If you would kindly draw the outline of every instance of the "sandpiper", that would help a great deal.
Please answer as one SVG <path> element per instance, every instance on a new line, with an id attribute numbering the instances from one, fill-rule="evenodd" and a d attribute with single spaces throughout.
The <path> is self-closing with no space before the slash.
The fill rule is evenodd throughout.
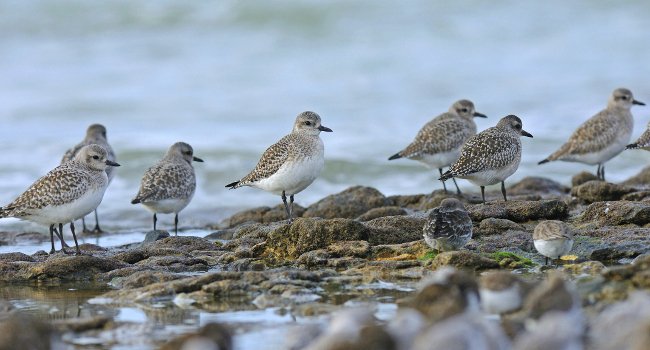
<path id="1" fill-rule="evenodd" d="M 522 149 L 520 136 L 534 137 L 522 129 L 522 122 L 520 118 L 514 115 L 508 115 L 500 120 L 495 127 L 489 128 L 469 138 L 462 148 L 460 157 L 440 179 L 444 181 L 455 177 L 467 179 L 476 185 L 480 186 L 483 203 L 485 203 L 484 189 L 486 185 L 492 185 L 501 182 L 501 188 L 504 200 L 507 200 L 504 180 L 513 174 L 518 168 L 521 158 Z"/>
<path id="2" fill-rule="evenodd" d="M 558 259 L 562 256 L 565 255 L 572 249 L 574 241 L 572 232 L 564 222 L 556 220 L 541 221 L 535 228 L 533 235 L 533 240 L 535 248 L 541 255 L 545 256 L 545 264 L 548 264 L 548 259 Z"/>
<path id="3" fill-rule="evenodd" d="M 512 312 L 521 308 L 525 295 L 529 291 L 529 287 L 519 278 L 514 274 L 508 271 L 495 270 L 487 272 L 481 275 L 479 279 L 479 292 L 482 309 L 486 312 L 492 314 L 502 314 Z"/>
<path id="4" fill-rule="evenodd" d="M 296 119 L 291 133 L 287 135 L 271 146 L 264 152 L 254 169 L 240 180 L 231 183 L 225 186 L 234 189 L 244 186 L 255 187 L 281 196 L 283 201 L 289 222 L 292 223 L 294 195 L 305 189 L 318 177 L 324 166 L 324 145 L 319 135 L 321 131 L 329 132 L 333 130 L 322 125 L 320 116 L 313 112 L 307 111 L 299 114 Z M 289 203 L 286 202 L 289 195 Z"/>
<path id="5" fill-rule="evenodd" d="M 568 141 L 552 154 L 537 164 L 542 164 L 556 160 L 585 163 L 591 165 L 598 165 L 597 172 L 598 178 L 604 181 L 605 177 L 604 163 L 617 155 L 624 150 L 629 141 L 633 130 L 634 122 L 630 109 L 634 105 L 646 105 L 634 99 L 631 90 L 624 88 L 618 88 L 611 94 L 606 108 L 595 115 L 578 127 L 570 137 Z"/>
<path id="6" fill-rule="evenodd" d="M 438 169 L 441 177 L 443 173 L 443 167 L 449 166 L 459 158 L 462 146 L 468 138 L 476 134 L 477 126 L 472 117 L 478 117 L 487 118 L 484 114 L 475 111 L 474 104 L 468 100 L 459 100 L 454 103 L 446 113 L 441 114 L 430 121 L 422 127 L 411 144 L 387 160 L 392 160 L 400 158 L 406 158 L 419 161 L 434 169 Z M 459 195 L 461 192 L 454 178 L 453 180 Z M 445 183 L 443 180 L 443 189 L 447 191 Z"/>
<path id="7" fill-rule="evenodd" d="M 444 251 L 457 250 L 464 246 L 472 238 L 472 221 L 462 203 L 458 200 L 454 198 L 446 198 L 441 203 L 440 207 L 434 209 L 430 212 L 427 220 L 423 228 L 423 235 L 426 243 L 432 248 L 439 252 Z"/>
<path id="8" fill-rule="evenodd" d="M 139 191 L 131 203 L 136 204 L 140 203 L 153 213 L 153 230 L 156 231 L 157 213 L 174 213 L 174 229 L 177 236 L 178 230 L 178 213 L 188 205 L 194 194 L 196 187 L 196 179 L 192 162 L 204 162 L 199 158 L 194 156 L 193 149 L 190 145 L 184 142 L 177 142 L 170 147 L 164 157 L 157 163 L 148 169 L 143 176 Z"/>
<path id="9" fill-rule="evenodd" d="M 82 147 L 92 144 L 97 144 L 103 147 L 107 152 L 107 159 L 113 162 L 116 162 L 115 154 L 107 139 L 107 132 L 105 127 L 100 124 L 92 124 L 87 129 L 85 138 L 75 146 L 67 151 L 62 158 L 61 163 L 62 164 L 73 159 Z M 84 217 L 81 218 L 83 228 L 83 232 L 88 232 L 101 233 L 102 231 L 99 225 L 97 210 L 96 208 L 94 211 L 96 223 L 95 228 L 91 231 L 88 230 L 86 226 Z M 109 167 L 106 169 L 109 185 L 114 176 L 114 167 Z"/>
<path id="10" fill-rule="evenodd" d="M 643 134 L 633 143 L 626 146 L 626 149 L 642 149 L 648 151 L 650 151 L 650 122 L 649 122 L 647 127 Z"/>
<path id="11" fill-rule="evenodd" d="M 59 231 L 62 244 L 62 251 L 66 253 L 63 240 L 62 229 L 63 224 L 70 223 L 70 228 L 75 242 L 77 254 L 80 254 L 73 221 L 82 217 L 95 210 L 102 200 L 108 184 L 107 167 L 120 165 L 108 159 L 108 152 L 101 146 L 93 144 L 81 148 L 72 160 L 60 165 L 39 179 L 11 203 L 0 209 L 0 217 L 13 217 L 31 221 L 49 226 L 52 247 L 50 253 L 55 253 L 54 238 L 55 225 L 59 224 Z"/>

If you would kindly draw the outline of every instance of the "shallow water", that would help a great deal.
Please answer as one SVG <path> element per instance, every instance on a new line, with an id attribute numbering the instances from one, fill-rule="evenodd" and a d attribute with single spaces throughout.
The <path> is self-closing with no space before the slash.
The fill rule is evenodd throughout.
<path id="1" fill-rule="evenodd" d="M 464 1 L 451 4 L 417 0 L 406 5 L 383 1 L 319 1 L 297 4 L 292 1 L 243 2 L 235 1 L 109 1 L 91 5 L 81 0 L 29 0 L 0 2 L 0 77 L 0 148 L 0 204 L 8 203 L 31 183 L 56 165 L 64 151 L 82 139 L 86 127 L 93 122 L 104 122 L 121 166 L 99 210 L 108 230 L 145 229 L 151 220 L 146 210 L 128 203 L 137 190 L 141 174 L 176 140 L 188 141 L 207 162 L 196 165 L 199 186 L 194 200 L 181 215 L 182 227 L 201 227 L 221 220 L 237 209 L 280 203 L 277 197 L 251 188 L 228 191 L 224 185 L 243 176 L 252 168 L 263 150 L 290 130 L 295 114 L 308 109 L 317 111 L 335 132 L 324 134 L 327 163 L 322 177 L 295 199 L 303 206 L 354 184 L 372 185 L 388 195 L 429 192 L 440 187 L 435 174 L 414 162 L 403 160 L 389 162 L 385 159 L 406 145 L 425 121 L 446 110 L 456 99 L 469 98 L 490 118 L 476 120 L 480 130 L 495 124 L 500 117 L 512 113 L 522 116 L 524 128 L 536 137 L 523 140 L 524 153 L 521 167 L 508 183 L 530 175 L 543 175 L 568 184 L 572 174 L 595 167 L 569 163 L 535 164 L 559 146 L 577 125 L 604 107 L 609 93 L 618 86 L 630 87 L 640 101 L 650 102 L 650 83 L 644 73 L 650 60 L 648 2 L 545 1 L 532 3 Z M 650 154 L 629 150 L 606 165 L 609 180 L 621 181 L 650 163 Z M 639 136 L 650 118 L 649 107 L 635 107 L 636 127 L 633 137 Z M 459 181 L 464 189 L 478 191 L 467 182 Z"/>

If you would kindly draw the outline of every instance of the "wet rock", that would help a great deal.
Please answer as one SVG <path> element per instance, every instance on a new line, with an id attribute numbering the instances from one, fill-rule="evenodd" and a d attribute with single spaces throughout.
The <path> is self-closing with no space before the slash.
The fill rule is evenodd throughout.
<path id="1" fill-rule="evenodd" d="M 263 224 L 255 223 L 243 224 L 238 226 L 234 229 L 233 238 L 234 239 L 252 238 L 257 239 L 266 239 L 271 231 L 275 229 L 286 224 L 288 222 L 278 222 L 270 224 Z"/>
<path id="2" fill-rule="evenodd" d="M 305 266 L 310 267 L 323 266 L 327 265 L 328 261 L 331 257 L 331 254 L 325 249 L 318 249 L 314 250 L 301 254 L 297 260 L 298 263 Z"/>
<path id="3" fill-rule="evenodd" d="M 149 251 L 154 251 L 157 249 L 172 249 L 179 252 L 190 252 L 200 250 L 206 250 L 206 251 L 219 249 L 220 245 L 203 238 L 190 236 L 173 236 L 152 242 L 152 243 L 146 246 Z"/>
<path id="4" fill-rule="evenodd" d="M 552 195 L 559 196 L 567 194 L 570 190 L 569 188 L 557 182 L 550 179 L 539 177 L 526 177 L 512 186 L 508 187 L 507 191 L 508 195 L 518 196 L 535 195 L 541 194 L 546 195 Z"/>
<path id="5" fill-rule="evenodd" d="M 373 188 L 361 186 L 354 186 L 336 194 L 328 196 L 308 207 L 303 216 L 306 217 L 318 217 L 326 219 L 341 218 L 353 219 L 365 213 L 371 209 L 391 205 L 386 197 L 380 192 Z"/>
<path id="6" fill-rule="evenodd" d="M 234 296 L 247 296 L 254 292 L 260 291 L 258 287 L 249 283 L 245 281 L 235 280 L 224 280 L 220 281 L 216 281 L 202 287 L 202 291 L 210 295 L 215 297 Z"/>
<path id="7" fill-rule="evenodd" d="M 579 198 L 589 203 L 604 201 L 612 201 L 620 199 L 624 195 L 632 192 L 635 190 L 631 187 L 595 180 L 591 180 L 572 188 L 571 195 Z"/>
<path id="8" fill-rule="evenodd" d="M 595 276 L 600 274 L 605 269 L 605 265 L 599 261 L 586 261 L 581 263 L 575 264 L 566 264 L 562 266 L 564 270 L 571 273 L 576 276 L 583 275 L 585 274 Z"/>
<path id="9" fill-rule="evenodd" d="M 647 188 L 650 183 L 650 166 L 643 168 L 637 175 L 636 175 L 628 179 L 621 183 L 622 185 L 629 186 L 635 186 L 645 188 Z"/>
<path id="10" fill-rule="evenodd" d="M 368 256 L 370 252 L 370 246 L 368 242 L 363 240 L 361 241 L 345 241 L 335 242 L 331 244 L 327 247 L 327 251 L 334 257 L 357 257 L 364 258 Z"/>
<path id="11" fill-rule="evenodd" d="M 424 217 L 404 216 L 390 216 L 378 218 L 367 222 L 365 224 L 369 231 L 369 236 L 368 240 L 371 245 L 390 244 L 395 244 L 421 240 L 423 236 L 423 227 L 426 219 Z"/>
<path id="12" fill-rule="evenodd" d="M 165 238 L 170 237 L 169 231 L 159 230 L 148 231 L 143 242 L 142 243 L 143 246 Z"/>
<path id="13" fill-rule="evenodd" d="M 23 261 L 28 262 L 35 262 L 34 258 L 30 256 L 20 252 L 13 252 L 11 253 L 6 253 L 0 254 L 0 261 L 9 262 Z"/>
<path id="14" fill-rule="evenodd" d="M 597 202 L 588 206 L 581 218 L 581 222 L 589 222 L 593 221 L 602 225 L 616 225 L 633 224 L 642 226 L 646 224 L 650 223 L 650 203 L 642 202 L 618 201 L 610 202 Z"/>
<path id="15" fill-rule="evenodd" d="M 631 242 L 614 246 L 608 246 L 597 249 L 591 252 L 590 259 L 593 260 L 610 263 L 623 258 L 634 258 L 639 255 L 646 253 L 650 251 L 650 247 L 648 247 L 647 243 Z"/>
<path id="16" fill-rule="evenodd" d="M 275 261 L 295 260 L 303 253 L 313 250 L 325 248 L 331 244 L 338 241 L 347 241 L 368 240 L 369 234 L 369 230 L 362 224 L 356 221 L 347 219 L 331 219 L 327 220 L 308 218 L 298 218 L 290 225 L 284 225 L 275 230 L 270 233 L 265 245 L 262 257 Z"/>
<path id="17" fill-rule="evenodd" d="M 19 349 L 42 350 L 51 350 L 51 339 L 54 333 L 50 325 L 42 321 L 37 318 L 20 313 L 16 313 L 11 315 L 8 319 L 0 323 L 0 349 Z"/>
<path id="18" fill-rule="evenodd" d="M 388 207 L 383 207 L 371 209 L 356 219 L 363 222 L 372 220 L 377 218 L 389 216 L 393 216 L 406 215 L 407 213 L 403 208 L 395 206 L 386 206 Z"/>
<path id="19" fill-rule="evenodd" d="M 160 349 L 161 350 L 233 350 L 232 331 L 225 326 L 215 323 L 210 323 L 200 328 L 198 332 L 190 334 L 185 334 L 174 339 L 163 345 Z"/>
<path id="20" fill-rule="evenodd" d="M 72 332 L 82 332 L 90 330 L 100 329 L 106 326 L 112 319 L 111 317 L 100 315 L 96 316 L 82 317 L 59 320 L 55 320 L 53 323 L 53 326 L 60 331 L 63 332 L 71 331 Z"/>
<path id="21" fill-rule="evenodd" d="M 223 270 L 232 271 L 261 271 L 266 270 L 266 265 L 262 261 L 252 258 L 242 258 L 233 261 L 226 266 Z"/>
<path id="22" fill-rule="evenodd" d="M 526 229 L 523 226 L 512 221 L 506 219 L 490 218 L 486 218 L 480 222 L 478 229 L 474 230 L 473 235 L 476 238 L 481 236 L 494 235 L 498 235 L 510 230 L 517 230 L 522 231 Z"/>
<path id="23" fill-rule="evenodd" d="M 628 193 L 620 198 L 621 200 L 632 201 L 650 201 L 650 191 L 638 191 L 636 192 Z"/>
<path id="24" fill-rule="evenodd" d="M 114 280 L 112 284 L 113 286 L 122 288 L 131 289 L 143 287 L 151 284 L 171 281 L 179 279 L 185 277 L 180 275 L 168 272 L 158 271 L 137 271 L 123 278 L 119 278 L 119 281 Z"/>
<path id="25" fill-rule="evenodd" d="M 225 220 L 225 225 L 228 227 L 235 227 L 242 224 L 251 222 L 262 223 L 270 223 L 283 221 L 287 221 L 287 215 L 283 203 L 271 208 L 266 206 L 259 207 L 237 213 Z M 305 212 L 305 208 L 295 203 L 293 204 L 293 214 L 294 218 L 301 217 Z"/>
<path id="26" fill-rule="evenodd" d="M 562 201 L 554 199 L 549 200 L 531 201 L 500 201 L 490 202 L 486 204 L 468 205 L 466 207 L 473 222 L 479 222 L 488 218 L 496 218 L 507 219 L 516 222 L 524 222 L 534 220 L 545 219 L 549 220 L 554 219 L 562 220 L 568 216 L 568 205 Z"/>
<path id="27" fill-rule="evenodd" d="M 460 251 L 455 251 L 443 252 L 437 255 L 432 261 L 431 268 L 435 270 L 443 266 L 451 266 L 462 269 L 483 270 L 494 268 L 498 268 L 499 264 L 495 260 L 487 258 L 472 252 L 462 250 Z"/>
<path id="28" fill-rule="evenodd" d="M 206 260 L 183 256 L 154 256 L 156 257 L 151 257 L 136 263 L 136 265 L 150 268 L 156 270 L 161 268 L 167 271 L 174 272 L 190 272 L 207 271 L 208 267 Z"/>
<path id="29" fill-rule="evenodd" d="M 206 239 L 211 241 L 224 240 L 228 240 L 232 239 L 234 234 L 237 231 L 233 228 L 229 228 L 227 229 L 218 230 L 213 232 L 212 232 L 204 237 Z"/>
<path id="30" fill-rule="evenodd" d="M 525 252 L 532 252 L 536 254 L 536 251 L 533 245 L 532 233 L 523 231 L 511 230 L 498 235 L 494 235 L 484 236 L 477 240 L 471 240 L 465 248 L 471 249 L 475 249 L 483 253 L 493 253 L 503 251 L 510 251 L 519 254 Z"/>
<path id="31" fill-rule="evenodd" d="M 383 245 L 379 245 L 373 246 L 371 250 L 373 259 L 381 260 L 386 259 L 391 259 L 397 257 L 407 257 L 410 259 L 418 259 L 431 250 L 422 238 L 421 240 L 399 244 Z"/>
<path id="32" fill-rule="evenodd" d="M 48 280 L 52 279 L 62 281 L 96 280 L 102 278 L 102 273 L 125 267 L 126 265 L 113 259 L 82 255 L 78 256 L 66 256 L 57 254 L 50 256 L 47 260 L 37 263 L 15 263 L 15 269 L 9 271 L 5 271 L 0 278 L 6 281 L 33 280 Z M 0 271 L 2 267 L 0 263 Z"/>
<path id="33" fill-rule="evenodd" d="M 589 181 L 600 181 L 598 177 L 594 174 L 593 174 L 589 172 L 583 171 L 573 176 L 571 182 L 573 187 L 579 186 Z"/>

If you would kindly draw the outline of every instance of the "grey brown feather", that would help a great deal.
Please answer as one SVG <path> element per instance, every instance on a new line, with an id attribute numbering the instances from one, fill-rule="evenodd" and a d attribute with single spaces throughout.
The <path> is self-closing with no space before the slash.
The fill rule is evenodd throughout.
<path id="1" fill-rule="evenodd" d="M 458 250 L 466 244 L 472 238 L 472 221 L 461 202 L 454 198 L 447 198 L 441 202 L 441 206 L 432 210 L 423 228 L 423 235 L 426 242 L 431 248 L 440 251 Z"/>

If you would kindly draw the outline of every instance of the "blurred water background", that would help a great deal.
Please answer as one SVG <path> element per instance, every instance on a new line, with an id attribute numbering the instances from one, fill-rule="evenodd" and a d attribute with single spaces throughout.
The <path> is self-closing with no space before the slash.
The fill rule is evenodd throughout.
<path id="1" fill-rule="evenodd" d="M 118 231 L 150 228 L 150 213 L 129 203 L 137 190 L 141 174 L 176 141 L 187 141 L 206 162 L 195 164 L 199 186 L 194 200 L 181 215 L 181 226 L 188 228 L 216 223 L 239 209 L 280 203 L 280 198 L 249 187 L 230 192 L 223 186 L 247 174 L 265 148 L 290 131 L 295 116 L 303 110 L 315 110 L 334 133 L 323 133 L 327 161 L 323 175 L 295 199 L 303 206 L 355 184 L 373 186 L 387 195 L 425 193 L 441 187 L 436 174 L 413 161 L 386 159 L 409 143 L 422 125 L 461 98 L 468 98 L 490 118 L 476 120 L 480 130 L 490 127 L 507 114 L 517 114 L 534 138 L 523 140 L 523 160 L 518 172 L 507 181 L 511 184 L 526 176 L 541 175 L 569 184 L 571 175 L 583 170 L 595 171 L 595 167 L 559 162 L 539 166 L 535 164 L 557 148 L 579 124 L 606 106 L 608 95 L 617 87 L 630 87 L 637 99 L 650 104 L 650 2 L 646 1 L 437 1 L 418 0 L 403 2 L 368 0 L 288 1 L 164 1 L 2 0 L 0 6 L 0 204 L 7 204 L 36 179 L 58 164 L 64 151 L 81 140 L 89 123 L 104 123 L 121 166 L 99 209 L 105 229 Z M 640 151 L 627 151 L 606 165 L 608 181 L 621 181 L 650 163 L 650 154 Z M 635 139 L 644 129 L 650 118 L 649 107 L 635 107 Z M 3 219 L 0 229 L 15 227 L 42 230 L 39 226 Z M 459 184 L 468 191 L 478 190 L 462 179 Z M 161 216 L 161 225 L 172 225 L 171 216 Z"/>

